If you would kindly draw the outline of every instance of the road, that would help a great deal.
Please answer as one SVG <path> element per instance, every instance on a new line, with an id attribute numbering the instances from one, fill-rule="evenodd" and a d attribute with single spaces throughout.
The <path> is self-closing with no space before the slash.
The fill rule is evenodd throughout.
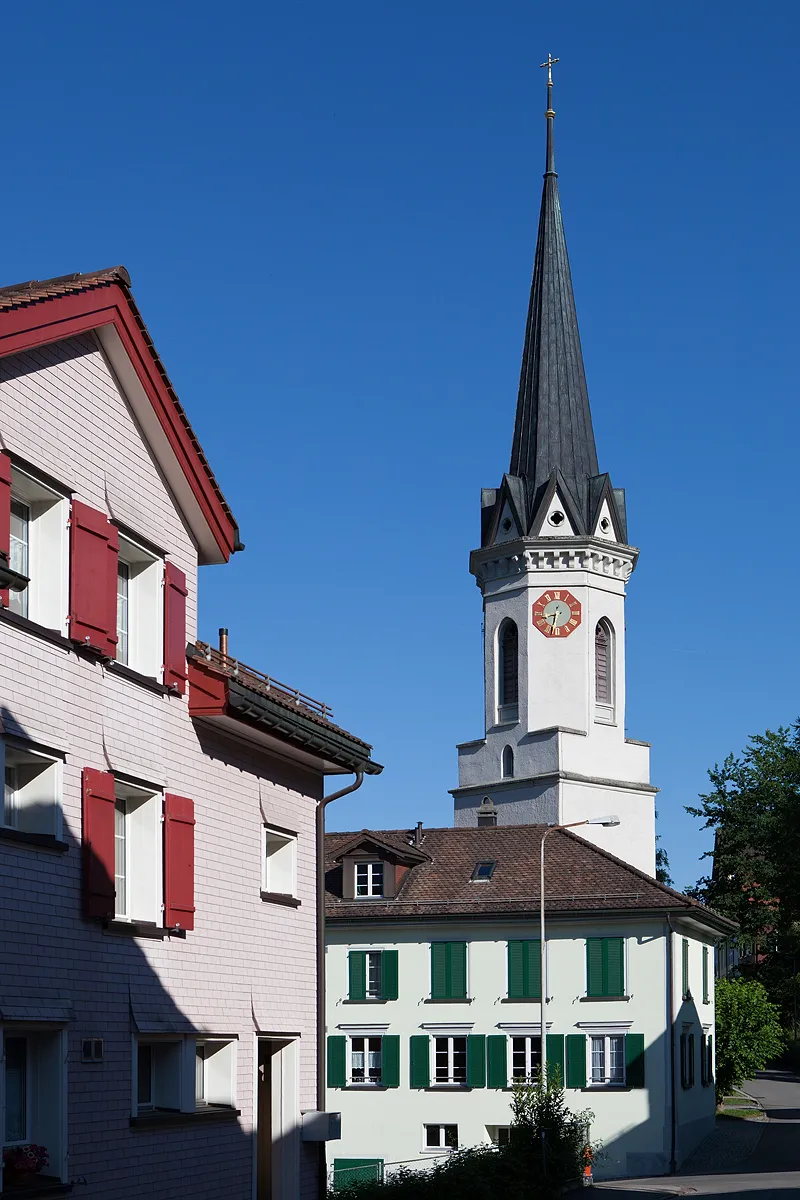
<path id="1" fill-rule="evenodd" d="M 800 1200 L 800 1077 L 788 1072 L 775 1069 L 763 1072 L 743 1090 L 760 1101 L 769 1118 L 757 1147 L 748 1159 L 736 1164 L 734 1172 L 674 1176 L 667 1179 L 642 1179 L 599 1185 L 602 1192 L 615 1194 L 618 1200 L 633 1200 L 638 1196 L 645 1200 L 654 1200 L 655 1196 L 687 1196 L 720 1197 L 734 1193 L 747 1193 L 754 1200 Z"/>

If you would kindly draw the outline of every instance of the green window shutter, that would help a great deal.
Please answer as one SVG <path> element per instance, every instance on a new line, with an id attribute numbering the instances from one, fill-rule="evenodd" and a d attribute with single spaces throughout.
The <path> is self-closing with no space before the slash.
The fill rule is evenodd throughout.
<path id="1" fill-rule="evenodd" d="M 429 1039 L 427 1035 L 415 1035 L 410 1038 L 410 1087 L 417 1089 L 428 1088 L 430 1084 L 430 1050 Z"/>
<path id="2" fill-rule="evenodd" d="M 508 998 L 525 998 L 524 975 L 524 949 L 526 942 L 515 940 L 508 942 Z"/>
<path id="3" fill-rule="evenodd" d="M 384 1035 L 381 1040 L 381 1084 L 386 1087 L 399 1087 L 400 1081 L 400 1037 L 395 1035 Z"/>
<path id="4" fill-rule="evenodd" d="M 707 1059 L 707 1066 L 706 1073 L 707 1083 L 710 1087 L 714 1082 L 714 1073 L 713 1044 L 712 1037 L 710 1034 L 707 1039 L 707 1045 L 706 1049 Z"/>
<path id="5" fill-rule="evenodd" d="M 486 1038 L 487 1056 L 487 1082 L 489 1088 L 507 1088 L 508 1080 L 507 1055 L 507 1037 L 503 1035 L 491 1035 Z"/>
<path id="6" fill-rule="evenodd" d="M 451 942 L 447 944 L 448 957 L 448 985 L 447 996 L 451 999 L 462 999 L 467 997 L 466 961 L 467 955 L 467 942 Z"/>
<path id="7" fill-rule="evenodd" d="M 628 1086 L 632 1088 L 645 1088 L 645 1051 L 644 1034 L 627 1033 L 625 1040 L 626 1072 L 626 1081 Z"/>
<path id="8" fill-rule="evenodd" d="M 346 1060 L 347 1046 L 347 1040 L 345 1036 L 329 1036 L 327 1042 L 327 1081 L 329 1087 L 345 1087 L 347 1082 Z"/>
<path id="9" fill-rule="evenodd" d="M 360 952 L 350 951 L 349 956 L 349 1000 L 364 1000 L 366 996 L 366 952 Z"/>
<path id="10" fill-rule="evenodd" d="M 590 937 L 587 941 L 587 996 L 604 996 L 603 963 L 603 939 Z"/>
<path id="11" fill-rule="evenodd" d="M 581 1034 L 566 1035 L 566 1087 L 571 1088 L 585 1088 L 587 1083 L 586 1072 L 586 1058 L 587 1046 L 586 1037 Z"/>
<path id="12" fill-rule="evenodd" d="M 708 1082 L 706 1074 L 707 1062 L 707 1040 L 705 1034 L 701 1034 L 700 1041 L 700 1078 L 702 1087 L 706 1087 Z"/>
<path id="13" fill-rule="evenodd" d="M 689 941 L 685 937 L 682 942 L 682 999 L 686 1000 L 690 999 L 689 976 Z"/>
<path id="14" fill-rule="evenodd" d="M 564 1035 L 546 1034 L 546 1068 L 548 1085 L 558 1081 L 560 1086 L 564 1086 Z"/>
<path id="15" fill-rule="evenodd" d="M 525 998 L 537 999 L 541 998 L 541 940 L 530 940 L 525 943 Z"/>
<path id="16" fill-rule="evenodd" d="M 624 963 L 624 938 L 603 938 L 605 996 L 623 996 L 625 992 Z"/>
<path id="17" fill-rule="evenodd" d="M 703 996 L 702 994 L 703 1003 L 709 1003 L 709 952 L 708 947 L 704 946 L 702 952 L 702 984 Z"/>
<path id="18" fill-rule="evenodd" d="M 344 1190 L 355 1184 L 379 1181 L 383 1180 L 383 1159 L 340 1159 L 336 1158 L 333 1164 L 333 1191 L 340 1191 Z"/>
<path id="19" fill-rule="evenodd" d="M 467 1084 L 471 1087 L 486 1087 L 486 1035 L 468 1035 L 467 1040 Z"/>
<path id="20" fill-rule="evenodd" d="M 447 999 L 447 989 L 448 973 L 447 969 L 448 951 L 448 943 L 434 941 L 431 945 L 431 998 L 436 999 Z"/>
<path id="21" fill-rule="evenodd" d="M 398 950 L 387 950 L 382 952 L 381 963 L 381 978 L 382 998 L 386 1000 L 398 1000 Z"/>

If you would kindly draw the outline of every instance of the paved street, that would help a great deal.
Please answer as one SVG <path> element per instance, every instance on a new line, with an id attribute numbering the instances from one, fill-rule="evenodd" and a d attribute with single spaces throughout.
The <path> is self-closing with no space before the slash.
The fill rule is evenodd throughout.
<path id="1" fill-rule="evenodd" d="M 636 1195 L 651 1200 L 656 1195 L 697 1195 L 715 1197 L 743 1191 L 762 1200 L 795 1200 L 800 1192 L 800 1077 L 780 1070 L 770 1070 L 760 1074 L 757 1079 L 746 1085 L 744 1090 L 759 1101 L 770 1117 L 753 1152 L 742 1161 L 730 1163 L 726 1170 L 661 1179 L 628 1180 L 599 1186 L 604 1193 L 616 1193 L 620 1200 L 632 1200 Z"/>

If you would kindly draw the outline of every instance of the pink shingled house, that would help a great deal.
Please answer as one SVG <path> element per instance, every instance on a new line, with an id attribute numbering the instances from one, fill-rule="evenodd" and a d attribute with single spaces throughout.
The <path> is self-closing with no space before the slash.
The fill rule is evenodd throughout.
<path id="1" fill-rule="evenodd" d="M 5 781 L 0 816 L 0 985 L 2 1196 L 57 1196 L 72 1189 L 86 1200 L 293 1200 L 317 1195 L 321 1144 L 336 1128 L 320 1111 L 317 1060 L 317 854 L 325 776 L 378 773 L 367 744 L 333 724 L 329 708 L 230 658 L 225 635 L 218 649 L 196 641 L 198 566 L 225 563 L 240 546 L 237 527 L 138 312 L 124 268 L 0 289 L 0 746 Z"/>

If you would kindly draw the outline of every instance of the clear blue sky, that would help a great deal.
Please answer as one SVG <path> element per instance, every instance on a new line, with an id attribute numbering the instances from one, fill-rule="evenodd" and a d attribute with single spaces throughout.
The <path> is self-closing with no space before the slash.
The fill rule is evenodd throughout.
<path id="1" fill-rule="evenodd" d="M 543 165 L 543 73 L 537 69 L 549 50 L 562 58 L 557 71 L 557 161 L 601 466 L 628 492 L 630 537 L 642 552 L 628 601 L 628 733 L 650 741 L 664 838 L 679 885 L 695 881 L 706 842 L 683 809 L 704 786 L 706 768 L 753 733 L 797 716 L 798 610 L 798 163 L 800 10 L 793 2 L 568 3 L 319 3 L 43 3 L 34 1 L 3 13 L 2 283 L 125 263 L 145 319 L 239 521 L 247 551 L 201 577 L 201 635 L 228 624 L 233 654 L 331 703 L 338 721 L 372 743 L 386 772 L 330 811 L 331 828 L 451 823 L 457 743 L 482 733 L 480 597 L 466 566 L 479 529 L 479 488 L 496 485 L 507 467 Z"/>

